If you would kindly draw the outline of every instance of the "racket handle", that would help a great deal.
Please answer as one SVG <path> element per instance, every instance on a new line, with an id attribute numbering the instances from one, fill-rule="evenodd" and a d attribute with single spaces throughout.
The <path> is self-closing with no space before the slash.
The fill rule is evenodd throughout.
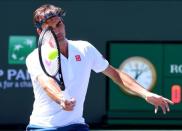
<path id="1" fill-rule="evenodd" d="M 57 82 L 63 92 L 65 90 L 65 86 L 63 81 L 59 81 L 58 79 L 54 78 L 56 82 Z"/>
<path id="2" fill-rule="evenodd" d="M 63 82 L 61 80 L 60 83 L 60 87 L 63 92 L 65 90 L 65 86 Z"/>

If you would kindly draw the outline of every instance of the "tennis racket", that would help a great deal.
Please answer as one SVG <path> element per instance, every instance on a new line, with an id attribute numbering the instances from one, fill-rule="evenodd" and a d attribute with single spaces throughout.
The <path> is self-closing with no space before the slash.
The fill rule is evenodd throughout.
<path id="1" fill-rule="evenodd" d="M 60 50 L 58 41 L 55 32 L 51 29 L 53 28 L 49 27 L 43 30 L 42 31 L 39 37 L 38 44 L 38 49 L 39 59 L 41 67 L 46 75 L 54 79 L 60 87 L 63 92 L 65 89 L 64 80 L 63 82 L 63 77 L 62 73 L 61 68 Z"/>

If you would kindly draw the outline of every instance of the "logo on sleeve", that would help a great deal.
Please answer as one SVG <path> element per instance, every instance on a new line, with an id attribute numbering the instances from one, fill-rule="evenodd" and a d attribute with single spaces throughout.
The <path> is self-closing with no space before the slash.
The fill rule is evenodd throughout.
<path id="1" fill-rule="evenodd" d="M 76 62 L 77 61 L 81 61 L 81 59 L 80 55 L 75 55 Z"/>

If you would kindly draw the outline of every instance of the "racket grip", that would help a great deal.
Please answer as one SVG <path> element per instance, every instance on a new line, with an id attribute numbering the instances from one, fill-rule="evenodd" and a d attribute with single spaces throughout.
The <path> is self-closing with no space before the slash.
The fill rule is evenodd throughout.
<path id="1" fill-rule="evenodd" d="M 61 80 L 60 83 L 60 87 L 63 92 L 65 90 L 65 86 L 63 82 Z"/>
<path id="2" fill-rule="evenodd" d="M 65 90 L 65 86 L 63 81 L 59 81 L 58 79 L 54 78 L 57 83 L 60 87 L 63 92 Z"/>

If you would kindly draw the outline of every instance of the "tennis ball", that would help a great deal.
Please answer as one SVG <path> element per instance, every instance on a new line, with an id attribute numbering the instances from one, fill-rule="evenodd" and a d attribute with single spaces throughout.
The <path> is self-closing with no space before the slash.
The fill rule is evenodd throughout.
<path id="1" fill-rule="evenodd" d="M 50 51 L 48 55 L 48 59 L 51 60 L 53 60 L 57 58 L 58 56 L 58 50 L 56 49 L 54 49 Z"/>

